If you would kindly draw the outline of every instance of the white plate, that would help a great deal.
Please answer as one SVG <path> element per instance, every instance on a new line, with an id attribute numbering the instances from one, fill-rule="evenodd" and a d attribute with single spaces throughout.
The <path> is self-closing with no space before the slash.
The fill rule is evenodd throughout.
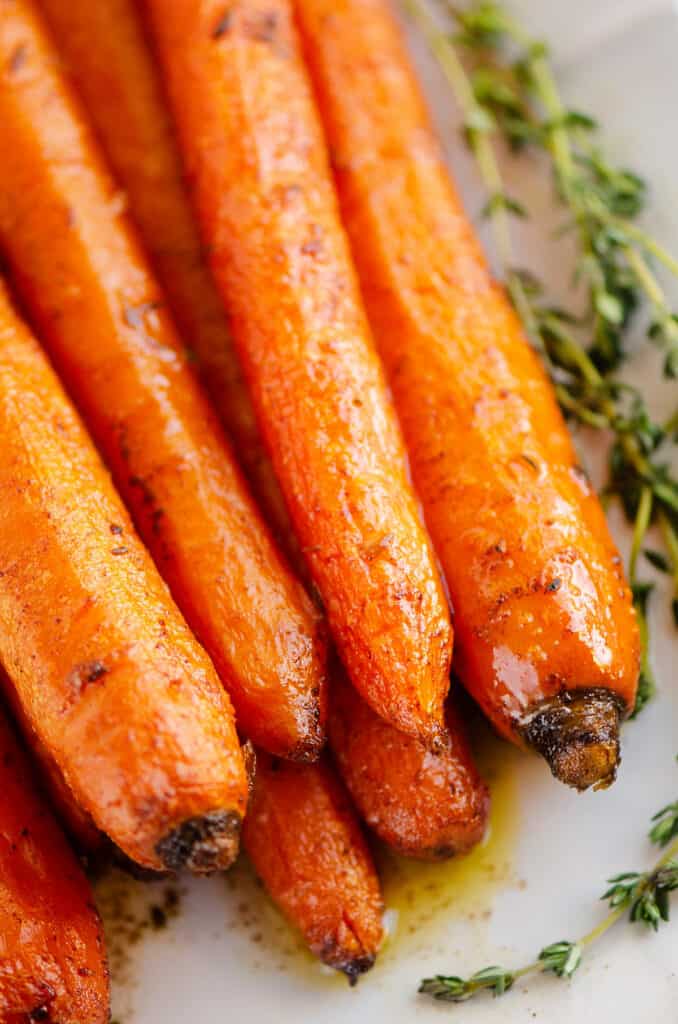
<path id="1" fill-rule="evenodd" d="M 123 1024 L 171 1024 L 247 1020 L 253 1024 L 298 1024 L 302 1020 L 356 1024 L 387 1019 L 393 1024 L 416 1021 L 513 1022 L 547 1020 L 552 1024 L 596 1017 L 603 1022 L 675 1024 L 678 998 L 678 919 L 655 936 L 621 925 L 591 953 L 571 984 L 549 977 L 534 979 L 497 1001 L 482 997 L 462 1007 L 437 1006 L 415 994 L 420 977 L 435 972 L 467 973 L 487 964 L 518 965 L 551 941 L 579 936 L 605 912 L 598 900 L 606 878 L 619 871 L 648 865 L 653 854 L 645 837 L 650 813 L 678 794 L 678 692 L 670 659 L 678 654 L 677 636 L 669 621 L 667 593 L 660 589 L 654 600 L 652 655 L 662 691 L 638 721 L 625 728 L 622 767 L 618 783 L 608 792 L 578 796 L 555 783 L 539 761 L 506 748 L 490 757 L 495 803 L 491 833 L 485 847 L 461 864 L 413 869 L 385 889 L 393 935 L 377 966 L 353 991 L 310 959 L 255 883 L 246 865 L 240 865 L 226 878 L 181 883 L 180 913 L 162 931 L 143 930 L 139 941 L 125 949 L 127 937 L 146 919 L 149 903 L 162 900 L 165 887 L 107 881 L 104 901 L 113 938 L 114 1017 Z M 653 185 L 650 226 L 674 251 L 678 250 L 678 138 L 676 134 L 676 98 L 678 87 L 678 10 L 662 0 L 514 0 L 512 5 L 527 24 L 549 38 L 569 100 L 600 118 L 612 153 L 644 174 Z M 555 222 L 547 190 L 524 160 L 511 168 L 512 191 L 526 195 L 540 222 L 520 229 L 522 261 L 549 277 L 555 290 L 565 287 L 549 246 L 543 247 L 544 226 Z M 447 90 L 420 44 L 413 48 L 468 209 L 475 213 L 483 203 L 471 161 L 462 149 Z M 653 389 L 657 416 L 669 410 L 669 386 L 657 386 L 657 360 L 645 350 L 626 371 Z M 600 459 L 589 438 L 579 437 L 585 461 L 595 468 Z M 628 545 L 627 531 L 617 520 L 614 524 L 622 549 Z"/>

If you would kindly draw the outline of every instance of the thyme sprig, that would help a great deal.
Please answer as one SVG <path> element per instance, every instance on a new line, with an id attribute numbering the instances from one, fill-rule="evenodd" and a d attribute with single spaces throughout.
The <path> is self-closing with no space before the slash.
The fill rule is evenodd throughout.
<path id="1" fill-rule="evenodd" d="M 587 950 L 625 916 L 633 923 L 641 923 L 655 931 L 670 918 L 670 893 L 678 888 L 678 801 L 660 810 L 653 818 L 649 837 L 653 843 L 666 848 L 650 870 L 643 872 L 623 872 L 609 879 L 608 887 L 600 899 L 607 901 L 610 911 L 598 925 L 576 941 L 561 940 L 543 948 L 534 961 L 516 969 L 509 970 L 498 966 L 487 967 L 466 978 L 453 975 L 438 975 L 422 980 L 419 992 L 442 1002 L 462 1002 L 485 990 L 497 996 L 509 991 L 519 978 L 540 973 L 552 973 L 561 978 L 570 978 L 579 967 Z"/>
<path id="2" fill-rule="evenodd" d="M 652 418 L 641 393 L 615 375 L 626 354 L 626 337 L 634 314 L 644 304 L 650 311 L 648 337 L 664 348 L 664 376 L 678 377 L 678 321 L 653 267 L 657 263 L 678 279 L 678 262 L 635 222 L 644 206 L 647 186 L 636 173 L 609 162 L 601 148 L 595 121 L 586 114 L 565 107 L 550 67 L 545 43 L 530 38 L 495 0 L 476 0 L 461 11 L 448 0 L 405 0 L 407 7 L 425 37 L 463 112 L 465 134 L 490 197 L 483 210 L 492 225 L 496 252 L 507 291 L 532 343 L 542 356 L 565 416 L 611 437 L 606 501 L 617 498 L 635 529 L 629 572 L 643 643 L 643 654 L 636 714 L 656 689 L 648 658 L 647 602 L 654 587 L 637 579 L 638 561 L 650 526 L 659 524 L 663 549 L 647 557 L 653 566 L 672 575 L 674 582 L 673 613 L 678 626 L 678 480 L 664 460 L 662 447 L 678 438 L 678 411 L 667 424 L 659 425 Z M 578 256 L 572 277 L 586 292 L 586 312 L 567 310 L 548 302 L 542 282 L 519 268 L 512 238 L 512 218 L 528 216 L 525 207 L 507 192 L 495 147 L 500 138 L 515 150 L 535 147 L 548 157 L 554 175 L 557 197 L 565 212 L 564 232 L 575 234 Z M 432 11 L 453 18 L 447 32 Z"/>

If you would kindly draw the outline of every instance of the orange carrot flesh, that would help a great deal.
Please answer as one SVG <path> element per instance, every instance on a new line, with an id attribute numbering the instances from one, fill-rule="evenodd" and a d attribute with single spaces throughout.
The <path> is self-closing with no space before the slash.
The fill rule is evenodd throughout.
<path id="1" fill-rule="evenodd" d="M 442 703 L 448 688 L 451 633 L 444 592 L 407 477 L 401 438 L 363 312 L 336 206 L 321 133 L 285 0 L 243 0 L 225 11 L 222 0 L 208 0 L 197 7 L 191 0 L 145 0 L 161 60 L 212 266 L 227 308 L 259 422 L 309 567 L 320 593 L 337 646 L 353 682 L 380 715 L 404 731 L 431 742 L 442 728 Z"/>
<path id="2" fill-rule="evenodd" d="M 298 22 L 332 154 L 344 221 L 351 239 L 365 300 L 408 445 L 414 478 L 455 609 L 456 664 L 463 681 L 502 734 L 519 742 L 526 739 L 543 752 L 557 775 L 578 788 L 612 781 L 618 758 L 618 719 L 633 707 L 638 675 L 638 632 L 622 567 L 598 503 L 577 466 L 573 448 L 551 390 L 502 289 L 494 284 L 447 174 L 397 28 L 386 0 L 295 0 Z"/>
<path id="3" fill-rule="evenodd" d="M 0 659 L 23 714 L 51 757 L 74 799 L 123 852 L 144 867 L 154 869 L 188 867 L 201 872 L 228 865 L 237 851 L 239 824 L 246 805 L 247 781 L 230 703 L 205 652 L 194 639 L 136 534 L 110 479 L 44 355 L 11 309 L 5 291 L 0 289 Z"/>
<path id="4" fill-rule="evenodd" d="M 204 396 L 200 392 L 129 222 L 120 214 L 114 186 L 80 110 L 61 73 L 58 60 L 28 0 L 5 0 L 0 25 L 0 143 L 6 155 L 0 163 L 0 241 L 28 312 L 106 460 L 140 532 L 186 618 L 211 657 L 234 702 L 240 730 L 281 757 L 316 758 L 324 738 L 325 640 L 319 617 L 300 583 L 289 572 L 259 515 Z M 117 556 L 127 556 L 121 540 Z"/>
<path id="5" fill-rule="evenodd" d="M 352 983 L 372 965 L 382 939 L 382 905 L 379 884 L 373 863 L 348 797 L 325 758 L 314 765 L 295 765 L 261 755 L 257 759 L 257 773 L 243 832 L 243 844 L 271 896 L 300 931 L 311 950 L 327 964 L 346 973 Z"/>
<path id="6" fill-rule="evenodd" d="M 40 5 L 68 74 L 80 93 L 114 176 L 124 190 L 126 199 L 182 337 L 197 358 L 203 380 L 218 413 L 237 448 L 237 454 L 256 496 L 269 509 L 268 518 L 277 539 L 281 540 L 279 525 L 285 514 L 283 501 L 270 461 L 263 457 L 254 415 L 228 328 L 223 308 L 206 266 L 184 183 L 181 163 L 156 66 L 152 59 L 134 0 L 108 0 L 100 4 L 89 0 L 40 0 Z M 295 544 L 293 534 L 286 537 Z"/>
<path id="7" fill-rule="evenodd" d="M 461 717 L 451 704 L 447 709 L 447 733 L 445 746 L 435 753 L 430 752 L 420 741 L 397 732 L 373 712 L 338 672 L 332 680 L 329 722 L 330 743 L 341 775 L 363 820 L 382 840 L 402 855 L 425 860 L 441 860 L 467 852 L 483 838 L 488 823 L 489 793 L 474 764 Z"/>
<path id="8" fill-rule="evenodd" d="M 63 1024 L 107 1024 L 109 1017 L 109 985 L 101 925 L 86 878 L 36 788 L 30 765 L 3 716 L 0 720 L 0 913 L 1 954 L 0 959 L 0 1018 L 4 1024 L 25 1024 L 29 1021 L 54 1021 Z"/>

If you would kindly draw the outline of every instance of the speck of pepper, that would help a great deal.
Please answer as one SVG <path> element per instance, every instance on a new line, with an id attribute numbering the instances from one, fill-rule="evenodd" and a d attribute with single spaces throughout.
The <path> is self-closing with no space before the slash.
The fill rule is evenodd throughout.
<path id="1" fill-rule="evenodd" d="M 49 1020 L 50 1012 L 49 1008 L 45 1003 L 32 1011 L 29 1015 L 29 1021 L 34 1022 L 44 1022 Z"/>
<path id="2" fill-rule="evenodd" d="M 111 549 L 111 554 L 114 556 L 121 556 L 127 554 L 129 550 L 126 546 L 119 546 Z"/>
<path id="3" fill-rule="evenodd" d="M 121 525 L 114 523 L 110 523 L 109 527 L 111 534 L 116 535 L 121 535 L 123 532 L 123 528 Z"/>
<path id="4" fill-rule="evenodd" d="M 75 666 L 68 678 L 68 680 L 74 692 L 80 694 L 87 684 L 95 683 L 110 671 L 107 666 L 99 660 L 95 660 L 90 662 Z"/>

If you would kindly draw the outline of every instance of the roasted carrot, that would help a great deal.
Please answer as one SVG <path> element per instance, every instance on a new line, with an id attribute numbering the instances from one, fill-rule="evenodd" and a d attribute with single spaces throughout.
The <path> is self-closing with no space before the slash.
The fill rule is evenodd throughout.
<path id="1" fill-rule="evenodd" d="M 420 741 L 397 732 L 373 712 L 341 675 L 337 672 L 332 679 L 329 720 L 330 743 L 340 772 L 362 819 L 382 840 L 402 855 L 427 860 L 441 860 L 467 851 L 482 839 L 487 825 L 489 806 L 489 793 L 474 764 L 459 712 L 449 703 L 447 709 L 448 730 L 445 747 L 436 753 L 429 752 Z"/>
<path id="2" fill-rule="evenodd" d="M 243 830 L 243 844 L 271 896 L 302 934 L 311 951 L 332 967 L 345 972 L 352 984 L 373 965 L 382 937 L 382 904 L 379 883 L 371 857 L 348 797 L 325 758 L 315 765 L 296 765 L 259 754 L 254 786 Z"/>
<path id="3" fill-rule="evenodd" d="M 55 1024 L 107 1024 L 109 1017 L 109 985 L 101 925 L 86 878 L 37 789 L 27 757 L 19 745 L 3 714 L 0 713 L 0 926 L 0 1020 L 5 1024 L 25 1024 L 30 1021 L 51 1021 Z"/>
<path id="4" fill-rule="evenodd" d="M 580 469 L 553 393 L 503 290 L 494 283 L 447 174 L 397 28 L 386 0 L 295 0 L 298 21 L 330 147 L 345 225 L 348 229 L 366 303 L 408 445 L 413 475 L 448 585 L 455 613 L 456 663 L 462 679 L 501 734 L 542 752 L 557 777 L 580 789 L 613 781 L 619 756 L 619 720 L 633 707 L 638 675 L 638 633 L 623 570 L 600 507 Z"/>
<path id="5" fill-rule="evenodd" d="M 243 0 L 227 6 L 220 0 L 145 0 L 161 58 L 212 267 L 226 305 L 262 433 L 338 647 L 353 682 L 378 713 L 404 731 L 432 742 L 442 730 L 442 704 L 448 685 L 451 628 L 440 578 L 407 476 L 404 449 L 366 321 L 337 210 L 322 135 L 285 0 Z"/>
<path id="6" fill-rule="evenodd" d="M 187 867 L 200 872 L 228 865 L 237 851 L 240 820 L 246 804 L 247 782 L 230 703 L 205 652 L 194 639 L 136 534 L 110 479 L 47 360 L 11 308 L 5 290 L 0 290 L 0 658 L 12 685 L 14 698 L 76 801 L 123 852 L 143 866 L 154 869 Z"/>
<path id="7" fill-rule="evenodd" d="M 129 221 L 119 213 L 115 190 L 87 124 L 60 71 L 58 61 L 29 0 L 4 0 L 0 25 L 1 90 L 0 105 L 0 242 L 29 314 L 107 462 L 139 530 L 189 624 L 208 651 L 233 700 L 241 731 L 276 754 L 304 759 L 316 757 L 324 738 L 324 638 L 319 616 L 302 587 L 287 568 L 259 514 L 207 402 L 197 385 Z"/>
<path id="8" fill-rule="evenodd" d="M 93 3 L 89 0 L 40 0 L 40 5 L 67 71 L 84 101 L 114 176 L 125 191 L 126 199 L 182 337 L 194 354 L 214 406 L 234 444 L 255 496 L 269 509 L 268 518 L 277 540 L 281 540 L 280 522 L 287 513 L 270 461 L 262 455 L 254 414 L 227 325 L 224 310 L 206 265 L 184 183 L 181 164 L 159 78 L 133 0 L 108 0 L 104 3 Z M 285 539 L 297 550 L 294 535 L 284 534 Z"/>

